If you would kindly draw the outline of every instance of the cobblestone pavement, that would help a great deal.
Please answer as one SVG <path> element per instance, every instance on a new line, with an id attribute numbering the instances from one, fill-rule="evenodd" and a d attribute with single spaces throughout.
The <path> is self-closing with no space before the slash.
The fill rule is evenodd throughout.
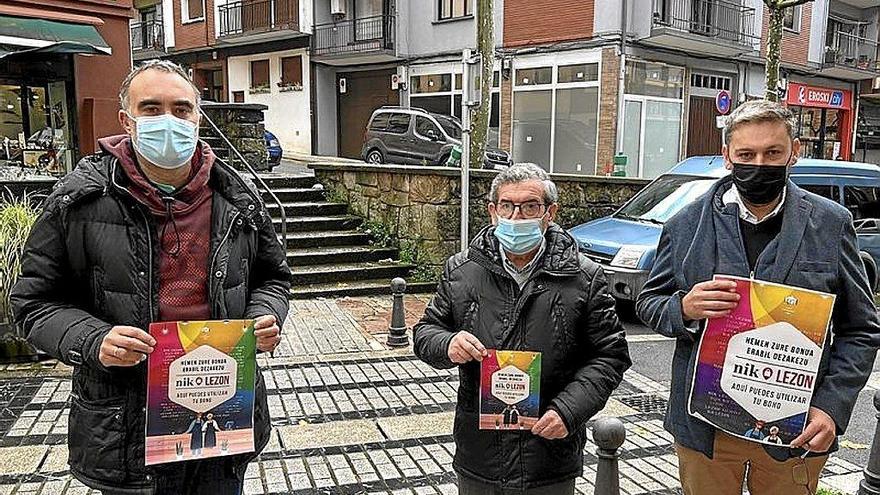
<path id="1" fill-rule="evenodd" d="M 455 477 L 451 465 L 454 449 L 451 434 L 458 378 L 456 371 L 437 371 L 418 361 L 408 349 L 386 349 L 378 316 L 390 309 L 386 299 L 356 298 L 341 300 L 292 301 L 291 316 L 285 323 L 284 340 L 273 357 L 259 357 L 268 390 L 273 429 L 270 445 L 247 470 L 245 494 L 456 494 Z M 95 494 L 72 478 L 68 471 L 66 442 L 70 369 L 56 363 L 37 365 L 13 365 L 0 367 L 0 494 Z M 631 370 L 601 415 L 619 416 L 628 432 L 621 456 L 621 489 L 624 494 L 677 494 L 677 464 L 670 435 L 663 430 L 662 421 L 668 395 L 667 387 Z M 859 466 L 833 457 L 823 473 L 823 484 L 853 494 L 861 475 Z M 576 481 L 579 494 L 592 494 L 596 466 L 595 445 L 589 440 L 585 448 L 584 475 Z M 424 298 L 410 298 L 408 304 L 423 309 Z M 652 335 L 631 339 L 632 345 L 655 339 Z M 410 325 L 421 310 L 409 310 L 407 315 Z"/>

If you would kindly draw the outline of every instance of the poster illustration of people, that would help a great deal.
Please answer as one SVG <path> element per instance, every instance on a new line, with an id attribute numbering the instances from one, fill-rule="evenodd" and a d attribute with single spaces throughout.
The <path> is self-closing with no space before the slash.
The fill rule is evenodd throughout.
<path id="1" fill-rule="evenodd" d="M 488 349 L 488 354 L 481 363 L 480 412 L 479 429 L 514 430 L 530 429 L 538 421 L 539 411 L 541 363 L 541 352 L 509 351 Z"/>
<path id="2" fill-rule="evenodd" d="M 253 320 L 225 320 L 219 321 L 164 322 L 151 324 L 149 332 L 157 341 L 154 352 L 148 356 L 148 380 L 146 430 L 146 465 L 237 454 L 254 451 L 253 416 L 256 361 L 256 343 Z"/>
<path id="3" fill-rule="evenodd" d="M 835 295 L 767 282 L 730 276 L 715 275 L 714 279 L 735 280 L 740 298 L 737 307 L 726 317 L 709 319 L 700 341 L 696 366 L 688 407 L 690 414 L 732 435 L 757 442 L 788 446 L 804 429 L 835 299 Z"/>

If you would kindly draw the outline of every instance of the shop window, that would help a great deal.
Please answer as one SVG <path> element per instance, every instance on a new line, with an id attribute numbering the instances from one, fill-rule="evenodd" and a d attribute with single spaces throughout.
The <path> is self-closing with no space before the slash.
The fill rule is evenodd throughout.
<path id="1" fill-rule="evenodd" d="M 19 134 L 25 132 L 21 102 L 21 86 L 15 85 L 0 85 L 0 140 L 7 138 L 12 141 L 18 142 Z M 0 142 L 0 148 L 3 148 L 3 155 L 7 154 L 4 146 Z"/>
<path id="2" fill-rule="evenodd" d="M 562 66 L 558 67 L 558 83 L 571 83 L 593 81 L 598 81 L 598 66 L 597 62 L 592 64 L 581 64 Z"/>
<path id="3" fill-rule="evenodd" d="M 681 132 L 682 104 L 680 101 L 659 100 L 647 97 L 627 96 L 624 119 L 624 153 L 628 156 L 627 175 L 653 179 L 670 169 L 679 161 Z"/>
<path id="4" fill-rule="evenodd" d="M 516 86 L 524 86 L 548 84 L 552 84 L 553 71 L 551 67 L 543 67 L 539 68 L 516 69 Z"/>
<path id="5" fill-rule="evenodd" d="M 269 88 L 269 60 L 256 60 L 250 62 L 250 71 L 251 75 L 250 80 L 250 88 L 253 90 L 263 90 Z"/>
<path id="6" fill-rule="evenodd" d="M 640 61 L 628 61 L 625 76 L 625 87 L 626 93 L 631 94 L 664 98 L 679 99 L 683 98 L 683 83 L 684 69 L 659 63 Z"/>
<path id="7" fill-rule="evenodd" d="M 408 131 L 411 118 L 411 114 L 393 114 L 390 118 L 388 123 L 387 132 L 397 134 L 404 134 Z"/>
<path id="8" fill-rule="evenodd" d="M 864 186 L 846 186 L 844 189 L 844 205 L 852 214 L 854 220 L 869 218 L 880 218 L 880 188 Z"/>
<path id="9" fill-rule="evenodd" d="M 302 56 L 294 56 L 292 57 L 285 57 L 281 58 L 281 81 L 280 85 L 283 87 L 297 87 L 302 88 L 303 77 L 302 76 Z"/>
<path id="10" fill-rule="evenodd" d="M 204 19 L 204 10 L 205 12 L 204 0 L 181 0 L 181 9 L 183 22 L 190 22 Z"/>
<path id="11" fill-rule="evenodd" d="M 598 123 L 598 92 L 599 88 L 595 87 L 558 89 L 556 95 L 555 120 L 555 151 L 553 171 L 557 173 L 573 173 L 578 174 L 593 173 L 595 166 L 596 147 Z"/>
<path id="12" fill-rule="evenodd" d="M 473 15 L 473 0 L 439 0 L 439 7 L 438 20 L 444 20 L 465 17 Z"/>
<path id="13" fill-rule="evenodd" d="M 447 92 L 452 91 L 452 75 L 448 73 L 443 74 L 433 74 L 414 76 L 411 77 L 410 89 L 412 93 L 428 93 Z"/>
<path id="14" fill-rule="evenodd" d="M 801 28 L 802 6 L 786 7 L 783 17 L 783 25 L 784 29 L 795 32 L 800 32 Z"/>
<path id="15" fill-rule="evenodd" d="M 527 162 L 537 164 L 546 170 L 550 171 L 551 135 L 551 126 L 552 90 L 541 90 L 539 91 L 517 92 L 514 99 L 513 118 L 513 150 L 515 162 Z"/>

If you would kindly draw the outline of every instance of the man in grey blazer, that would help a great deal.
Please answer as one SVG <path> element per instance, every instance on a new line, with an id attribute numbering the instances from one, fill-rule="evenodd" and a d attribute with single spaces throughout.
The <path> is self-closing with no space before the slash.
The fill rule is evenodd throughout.
<path id="1" fill-rule="evenodd" d="M 670 399 L 664 427 L 674 436 L 684 494 L 740 495 L 747 467 L 751 495 L 814 493 L 828 453 L 836 449 L 836 437 L 845 431 L 859 392 L 869 378 L 880 337 L 880 324 L 865 271 L 860 259 L 851 215 L 843 206 L 803 190 L 788 179 L 788 171 L 801 150 L 790 110 L 769 101 L 748 101 L 737 108 L 724 131 L 723 156 L 731 175 L 719 180 L 710 191 L 666 222 L 661 234 L 655 264 L 637 303 L 638 316 L 658 333 L 676 339 Z M 694 372 L 697 346 L 705 319 L 727 315 L 738 303 L 733 281 L 712 281 L 714 273 L 753 278 L 836 294 L 837 298 L 804 433 L 787 446 L 765 446 L 725 434 L 687 412 L 687 397 Z"/>

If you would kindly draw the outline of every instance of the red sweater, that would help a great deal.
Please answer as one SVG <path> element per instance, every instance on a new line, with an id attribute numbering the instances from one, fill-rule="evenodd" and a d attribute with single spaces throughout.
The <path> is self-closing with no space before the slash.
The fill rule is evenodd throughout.
<path id="1" fill-rule="evenodd" d="M 145 177 L 139 167 L 129 136 L 113 136 L 98 141 L 102 148 L 116 157 L 131 182 L 128 190 L 137 201 L 148 208 L 156 223 L 160 248 L 159 269 L 159 321 L 205 320 L 210 318 L 211 312 L 208 297 L 212 199 L 212 190 L 208 183 L 215 156 L 208 146 L 200 143 L 192 160 L 192 171 L 188 183 L 169 194 L 164 193 Z"/>

